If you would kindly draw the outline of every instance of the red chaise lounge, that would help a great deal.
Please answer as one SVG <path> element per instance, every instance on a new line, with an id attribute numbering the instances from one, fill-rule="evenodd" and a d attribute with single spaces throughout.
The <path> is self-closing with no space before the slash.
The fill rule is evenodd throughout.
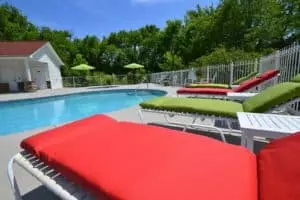
<path id="1" fill-rule="evenodd" d="M 274 69 L 270 69 L 265 72 L 251 79 L 247 80 L 243 82 L 237 87 L 233 89 L 219 88 L 181 88 L 177 91 L 177 95 L 191 95 L 210 96 L 226 96 L 228 92 L 245 92 L 259 85 L 276 77 L 279 73 L 279 71 Z"/>
<path id="2" fill-rule="evenodd" d="M 298 134 L 270 142 L 257 156 L 243 147 L 228 144 L 203 136 L 185 133 L 164 128 L 127 122 L 118 122 L 111 118 L 101 115 L 97 115 L 25 139 L 21 144 L 22 148 L 59 173 L 72 182 L 86 190 L 90 194 L 89 198 L 98 199 L 147 200 L 180 200 L 184 199 L 197 200 L 296 200 L 300 198 L 300 163 L 298 157 L 300 150 L 300 135 Z M 33 159 L 30 155 L 22 153 L 16 156 L 13 160 L 23 167 L 61 198 L 70 199 L 80 199 L 76 193 L 63 188 L 63 186 L 47 177 L 46 172 L 39 171 L 36 167 L 30 167 L 29 161 Z M 20 195 L 17 191 L 17 185 L 13 182 L 13 189 L 16 196 Z M 9 180 L 14 181 L 13 173 Z M 82 199 L 89 197 L 81 194 Z"/>

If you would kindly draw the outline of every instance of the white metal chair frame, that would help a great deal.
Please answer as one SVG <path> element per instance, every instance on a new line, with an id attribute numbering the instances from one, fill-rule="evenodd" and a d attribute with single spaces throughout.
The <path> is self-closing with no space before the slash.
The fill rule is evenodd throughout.
<path id="1" fill-rule="evenodd" d="M 225 135 L 225 131 L 232 135 L 233 131 L 231 124 L 234 123 L 238 123 L 238 119 L 236 118 L 224 117 L 212 115 L 208 115 L 199 113 L 190 113 L 180 112 L 161 110 L 147 109 L 143 109 L 141 107 L 138 111 L 139 116 L 142 123 L 147 123 L 143 114 L 143 112 L 162 114 L 167 124 L 171 125 L 175 125 L 182 126 L 184 132 L 188 128 L 195 128 L 203 130 L 211 130 L 216 132 L 219 133 L 223 141 L 226 142 Z M 288 108 L 293 104 L 300 101 L 300 98 L 296 98 L 294 99 L 289 101 L 278 106 L 272 108 L 268 111 L 264 113 L 284 114 L 288 114 L 289 112 Z M 206 119 L 211 119 L 213 123 L 217 120 L 224 121 L 227 125 L 229 130 L 219 128 L 212 125 L 207 125 L 197 124 L 196 121 L 197 119 L 201 119 L 202 121 Z M 193 122 L 189 123 L 184 123 L 176 121 L 172 121 L 171 118 L 175 116 L 184 117 L 191 117 Z M 240 133 L 240 131 L 235 130 L 234 132 L 236 133 Z"/>
<path id="2" fill-rule="evenodd" d="M 9 161 L 8 166 L 8 175 L 12 190 L 16 200 L 22 200 L 22 196 L 14 174 L 13 167 L 15 163 L 17 164 L 34 177 L 48 189 L 60 198 L 64 200 L 94 200 L 95 198 L 89 193 L 77 185 L 68 180 L 61 174 L 57 172 L 44 163 L 32 154 L 31 154 L 24 151 L 17 154 Z"/>
<path id="3" fill-rule="evenodd" d="M 232 118 L 228 118 L 217 116 L 213 116 L 201 114 L 189 113 L 179 112 L 165 111 L 159 110 L 143 109 L 139 109 L 138 112 L 140 119 L 142 123 L 147 123 L 144 116 L 143 117 L 143 112 L 162 114 L 167 123 L 167 124 L 181 126 L 183 127 L 183 131 L 185 131 L 189 128 L 193 128 L 210 131 L 215 131 L 220 134 L 221 138 L 225 143 L 226 141 L 224 130 L 220 128 L 214 126 L 198 124 L 196 122 L 197 118 L 202 120 L 207 119 L 219 120 L 226 121 L 226 122 L 228 126 L 231 131 L 232 132 L 230 123 L 233 122 L 237 121 L 236 119 Z M 193 118 L 191 123 L 184 123 L 172 120 L 170 119 L 175 116 L 189 117 Z"/>
<path id="4" fill-rule="evenodd" d="M 295 115 L 299 116 L 300 114 L 300 100 L 296 101 L 289 106 L 287 107 L 287 111 L 293 115 Z"/>

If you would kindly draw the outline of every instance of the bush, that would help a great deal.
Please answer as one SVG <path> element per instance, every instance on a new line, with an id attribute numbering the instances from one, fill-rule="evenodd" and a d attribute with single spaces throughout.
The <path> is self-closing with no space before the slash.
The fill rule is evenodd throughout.
<path id="1" fill-rule="evenodd" d="M 88 85 L 91 86 L 97 86 L 102 84 L 102 80 L 101 76 L 87 76 L 86 79 L 88 81 Z"/>
<path id="2" fill-rule="evenodd" d="M 146 79 L 147 81 L 147 75 L 145 69 L 142 68 L 142 69 L 137 70 L 135 74 L 135 79 L 136 83 L 140 83 L 145 81 Z"/>
<path id="3" fill-rule="evenodd" d="M 125 76 L 127 75 L 118 76 L 114 74 L 110 75 L 111 74 L 106 74 L 102 72 L 93 72 L 93 75 L 89 76 L 76 76 L 64 77 L 63 79 L 63 83 L 64 87 L 72 87 L 74 86 L 73 79 L 75 82 L 75 86 L 78 87 L 94 86 L 109 85 L 113 85 L 117 84 L 119 85 L 123 84 L 127 84 L 131 81 L 131 82 L 132 84 L 134 79 L 131 80 L 130 77 Z M 139 74 L 139 79 L 140 79 L 146 76 L 145 75 Z M 136 74 L 131 74 L 134 75 Z"/>
<path id="4" fill-rule="evenodd" d="M 122 80 L 122 84 L 128 84 L 128 80 L 127 76 L 122 76 L 124 77 L 120 80 Z"/>
<path id="5" fill-rule="evenodd" d="M 72 77 L 64 77 L 63 80 L 63 87 L 74 87 L 73 81 Z"/>
<path id="6" fill-rule="evenodd" d="M 123 84 L 127 84 L 128 83 L 127 76 L 123 75 L 121 76 L 117 76 L 113 75 L 113 84 L 122 85 Z"/>
<path id="7" fill-rule="evenodd" d="M 104 85 L 112 85 L 113 83 L 113 79 L 112 75 L 104 75 L 103 77 L 103 81 Z"/>
<path id="8" fill-rule="evenodd" d="M 106 74 L 102 72 L 94 72 L 92 76 L 87 76 L 86 78 L 89 83 L 89 86 L 93 86 L 106 85 L 112 85 L 113 83 L 113 78 L 114 80 L 113 76 L 115 75 L 112 75 Z"/>
<path id="9" fill-rule="evenodd" d="M 134 75 L 134 73 L 130 71 L 130 72 L 127 73 L 127 79 L 129 84 L 133 84 L 135 80 Z"/>

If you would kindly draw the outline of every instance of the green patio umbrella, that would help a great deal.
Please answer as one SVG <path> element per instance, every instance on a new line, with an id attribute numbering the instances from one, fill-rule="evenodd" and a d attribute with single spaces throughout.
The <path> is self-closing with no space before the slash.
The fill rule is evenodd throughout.
<path id="1" fill-rule="evenodd" d="M 75 70 L 86 71 L 95 69 L 95 67 L 90 66 L 86 64 L 82 64 L 75 66 L 70 69 Z"/>
<path id="2" fill-rule="evenodd" d="M 136 63 L 130 63 L 132 64 L 125 65 L 124 68 L 131 69 L 137 69 L 144 68 L 144 66 Z"/>
<path id="3" fill-rule="evenodd" d="M 136 63 L 130 63 L 132 64 L 125 65 L 124 68 L 128 69 L 132 69 L 134 71 L 138 69 L 144 68 L 144 66 Z M 136 83 L 137 81 L 137 75 L 133 73 L 132 75 L 131 71 L 129 74 L 128 72 L 128 77 L 129 79 L 131 75 L 131 81 L 132 79 L 133 83 Z"/>

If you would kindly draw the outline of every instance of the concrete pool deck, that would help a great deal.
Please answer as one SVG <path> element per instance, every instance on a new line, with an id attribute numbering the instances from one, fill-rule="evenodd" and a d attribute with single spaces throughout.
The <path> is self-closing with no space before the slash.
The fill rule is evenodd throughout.
<path id="1" fill-rule="evenodd" d="M 46 127 L 40 129 L 22 132 L 23 133 L 11 134 L 0 137 L 0 144 L 1 148 L 0 155 L 0 199 L 10 200 L 14 199 L 7 176 L 7 166 L 9 159 L 21 150 L 19 146 L 21 140 L 42 131 L 53 128 L 54 127 Z M 176 96 L 176 90 L 179 88 L 173 87 L 164 87 L 153 84 L 142 84 L 144 85 L 124 86 L 109 88 L 101 88 L 97 87 L 83 88 L 66 88 L 55 90 L 42 90 L 35 93 L 26 93 L 8 94 L 0 95 L 0 102 L 3 101 L 23 99 L 30 99 L 51 96 L 71 94 L 80 92 L 99 91 L 115 89 L 154 89 L 166 91 L 168 96 Z M 48 191 L 35 179 L 18 166 L 15 166 L 14 171 L 22 193 L 24 200 L 40 200 L 41 198 L 44 200 L 57 200 L 58 198 Z M 127 108 L 106 114 L 118 120 L 123 121 L 141 122 L 137 112 L 139 106 L 138 105 Z M 146 113 L 145 116 L 148 122 L 161 122 L 165 121 L 163 116 L 149 113 Z M 231 143 L 238 144 L 240 143 L 240 137 L 226 136 L 227 141 Z M 188 120 L 180 117 L 179 120 L 182 121 Z M 209 123 L 209 121 L 205 121 L 202 123 Z M 215 135 L 214 137 L 219 137 Z"/>

